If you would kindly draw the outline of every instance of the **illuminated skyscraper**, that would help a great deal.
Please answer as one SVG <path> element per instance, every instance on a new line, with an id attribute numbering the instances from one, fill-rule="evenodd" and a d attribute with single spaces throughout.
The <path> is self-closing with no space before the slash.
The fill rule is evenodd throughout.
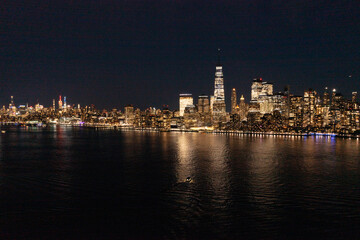
<path id="1" fill-rule="evenodd" d="M 352 92 L 352 102 L 355 103 L 356 103 L 357 99 L 357 92 Z"/>
<path id="2" fill-rule="evenodd" d="M 325 90 L 323 95 L 323 99 L 322 114 L 323 122 L 322 126 L 324 127 L 328 125 L 329 124 L 331 119 L 330 118 L 330 96 L 328 91 L 328 87 L 325 87 Z"/>
<path id="3" fill-rule="evenodd" d="M 330 96 L 328 92 L 328 87 L 325 87 L 325 89 L 323 97 L 323 105 L 326 106 L 330 106 Z"/>
<path id="4" fill-rule="evenodd" d="M 135 115 L 134 114 L 134 107 L 132 105 L 129 105 L 125 106 L 125 112 L 124 110 L 125 116 L 125 123 L 128 124 L 133 124 Z"/>
<path id="5" fill-rule="evenodd" d="M 11 108 L 15 107 L 14 100 L 13 96 L 11 96 L 11 100 L 9 105 L 9 109 L 13 109 Z"/>
<path id="6" fill-rule="evenodd" d="M 239 105 L 239 109 L 240 121 L 244 121 L 246 118 L 247 113 L 248 111 L 247 112 L 248 107 L 246 103 L 245 102 L 244 96 L 242 95 L 241 94 Z"/>
<path id="7" fill-rule="evenodd" d="M 179 97 L 179 114 L 180 116 L 184 116 L 184 111 L 187 106 L 193 105 L 193 99 L 192 94 L 180 94 Z"/>
<path id="8" fill-rule="evenodd" d="M 202 96 L 199 96 L 198 101 L 198 112 L 201 113 L 209 113 L 210 111 L 210 105 L 208 96 L 204 95 L 200 95 Z"/>
<path id="9" fill-rule="evenodd" d="M 334 107 L 335 103 L 336 89 L 333 89 L 331 99 L 331 106 Z"/>
<path id="10" fill-rule="evenodd" d="M 257 101 L 260 97 L 269 96 L 273 95 L 273 85 L 272 83 L 264 82 L 262 78 L 254 78 L 253 81 L 251 89 L 251 101 Z"/>
<path id="11" fill-rule="evenodd" d="M 64 97 L 64 108 L 66 109 L 67 108 L 66 97 L 65 95 Z"/>
<path id="12" fill-rule="evenodd" d="M 55 103 L 55 99 L 53 99 L 53 109 L 54 111 L 56 107 Z"/>
<path id="13" fill-rule="evenodd" d="M 303 127 L 314 126 L 314 121 L 316 110 L 316 106 L 317 92 L 311 89 L 308 89 L 310 90 L 304 92 L 303 109 Z"/>
<path id="14" fill-rule="evenodd" d="M 59 109 L 62 109 L 62 102 L 61 95 L 59 95 L 59 102 L 58 100 Z"/>
<path id="15" fill-rule="evenodd" d="M 222 66 L 220 63 L 220 55 L 218 55 L 218 63 L 216 66 L 215 78 L 214 91 L 214 93 L 213 114 L 221 116 L 221 115 L 225 115 L 226 111 L 225 99 L 224 86 L 224 82 L 223 75 Z M 219 51 L 220 53 L 220 48 Z"/>
<path id="16" fill-rule="evenodd" d="M 234 114 L 236 113 L 237 100 L 236 93 L 236 89 L 234 88 L 232 89 L 231 102 L 231 113 Z"/>

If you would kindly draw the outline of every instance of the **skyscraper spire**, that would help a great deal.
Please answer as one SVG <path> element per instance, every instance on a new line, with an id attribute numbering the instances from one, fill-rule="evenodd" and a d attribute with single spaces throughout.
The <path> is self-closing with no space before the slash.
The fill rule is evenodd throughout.
<path id="1" fill-rule="evenodd" d="M 220 52 L 221 50 L 222 49 L 218 48 L 218 54 L 217 59 L 218 63 L 217 61 L 217 66 L 221 66 Z"/>

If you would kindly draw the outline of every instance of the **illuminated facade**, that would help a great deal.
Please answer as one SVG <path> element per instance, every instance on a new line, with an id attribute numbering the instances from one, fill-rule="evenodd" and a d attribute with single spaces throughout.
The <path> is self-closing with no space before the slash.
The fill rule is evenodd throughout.
<path id="1" fill-rule="evenodd" d="M 62 103 L 63 105 L 61 95 L 59 95 L 59 102 L 58 100 L 59 109 L 62 109 Z"/>
<path id="2" fill-rule="evenodd" d="M 241 95 L 239 105 L 239 113 L 240 119 L 238 120 L 242 121 L 246 121 L 246 117 L 248 112 L 248 106 L 245 102 L 245 99 L 243 95 Z"/>
<path id="3" fill-rule="evenodd" d="M 186 107 L 189 105 L 193 105 L 193 99 L 192 94 L 180 94 L 179 99 L 179 114 L 181 117 L 184 116 L 184 112 Z"/>
<path id="4" fill-rule="evenodd" d="M 271 83 L 265 82 L 261 79 L 263 78 L 255 78 L 253 81 L 251 88 L 251 101 L 255 101 L 259 100 L 260 97 L 269 96 L 273 95 L 273 84 Z"/>
<path id="5" fill-rule="evenodd" d="M 210 113 L 210 105 L 208 96 L 204 95 L 200 95 L 198 99 L 198 103 L 197 108 L 198 106 L 198 112 L 201 113 Z"/>
<path id="6" fill-rule="evenodd" d="M 214 94 L 214 99 L 212 105 L 212 111 L 214 118 L 215 121 L 224 121 L 224 118 L 226 114 L 225 94 L 224 91 L 224 82 L 222 69 L 222 65 L 218 64 L 217 63 L 215 75 Z"/>
<path id="7" fill-rule="evenodd" d="M 236 113 L 237 102 L 236 89 L 234 88 L 232 89 L 231 102 L 231 113 L 234 114 Z"/>
<path id="8" fill-rule="evenodd" d="M 127 107 L 126 105 L 124 109 L 125 117 L 125 124 L 128 124 L 129 125 L 134 123 L 134 117 L 135 119 L 134 111 L 134 107 L 131 105 L 127 105 Z"/>
<path id="9" fill-rule="evenodd" d="M 317 97 L 317 92 L 311 89 L 308 90 L 304 92 L 303 107 L 303 127 L 313 126 L 315 121 L 314 122 L 316 111 L 316 107 L 318 96 Z"/>

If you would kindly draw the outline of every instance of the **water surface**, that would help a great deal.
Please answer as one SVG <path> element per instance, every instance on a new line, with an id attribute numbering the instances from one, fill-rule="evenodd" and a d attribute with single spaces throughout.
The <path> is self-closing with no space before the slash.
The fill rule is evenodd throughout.
<path id="1" fill-rule="evenodd" d="M 276 136 L 256 137 L 190 133 L 168 133 L 128 132 L 62 127 L 44 129 L 11 127 L 0 138 L 0 238 L 71 239 L 112 239 L 116 238 L 137 239 L 301 239 L 309 238 L 328 239 L 360 238 L 360 146 L 359 140 L 312 137 L 307 138 Z M 189 176 L 193 177 L 193 183 L 183 182 Z"/>

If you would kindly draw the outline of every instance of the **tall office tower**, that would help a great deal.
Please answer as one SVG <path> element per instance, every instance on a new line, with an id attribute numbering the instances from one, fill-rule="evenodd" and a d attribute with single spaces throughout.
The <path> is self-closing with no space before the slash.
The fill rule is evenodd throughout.
<path id="1" fill-rule="evenodd" d="M 208 96 L 204 95 L 200 95 L 202 96 L 199 96 L 198 101 L 198 112 L 201 113 L 209 113 L 210 111 L 210 105 Z"/>
<path id="2" fill-rule="evenodd" d="M 59 102 L 58 100 L 59 109 L 62 109 L 62 102 L 61 95 L 59 95 Z"/>
<path id="3" fill-rule="evenodd" d="M 242 121 L 246 119 L 247 111 L 247 106 L 245 102 L 244 96 L 242 95 L 241 94 L 239 105 L 239 109 L 240 121 Z"/>
<path id="4" fill-rule="evenodd" d="M 302 127 L 303 123 L 303 108 L 302 110 L 303 104 L 303 97 L 301 96 L 291 96 L 290 99 L 290 105 L 289 122 L 289 126 L 296 127 Z"/>
<path id="5" fill-rule="evenodd" d="M 352 92 L 352 102 L 355 103 L 356 103 L 357 99 L 357 92 Z"/>
<path id="6" fill-rule="evenodd" d="M 66 97 L 65 95 L 64 97 L 64 108 L 66 109 L 67 108 Z"/>
<path id="7" fill-rule="evenodd" d="M 54 111 L 56 107 L 55 103 L 55 99 L 53 99 L 53 109 Z"/>
<path id="8" fill-rule="evenodd" d="M 330 96 L 328 92 L 328 87 L 325 87 L 325 89 L 323 97 L 323 105 L 326 106 L 330 106 Z"/>
<path id="9" fill-rule="evenodd" d="M 222 66 L 220 62 L 220 56 L 219 54 L 218 57 L 218 63 L 216 66 L 215 78 L 214 87 L 214 97 L 213 110 L 213 114 L 219 115 L 225 115 L 226 113 L 225 97 L 224 88 L 224 82 L 223 75 Z M 220 55 L 220 49 L 219 50 L 218 49 Z"/>
<path id="10" fill-rule="evenodd" d="M 212 114 L 213 111 L 214 97 L 212 94 L 210 97 L 210 111 Z"/>
<path id="11" fill-rule="evenodd" d="M 331 106 L 334 107 L 335 103 L 336 89 L 333 89 L 332 92 L 331 102 Z"/>
<path id="12" fill-rule="evenodd" d="M 234 114 L 236 113 L 237 100 L 236 93 L 236 89 L 234 88 L 232 89 L 231 102 L 231 113 Z"/>
<path id="13" fill-rule="evenodd" d="M 260 97 L 265 96 L 269 96 L 273 95 L 273 85 L 272 83 L 264 82 L 262 78 L 254 78 L 253 81 L 251 89 L 251 101 L 257 101 Z"/>
<path id="14" fill-rule="evenodd" d="M 180 94 L 179 97 L 179 114 L 180 116 L 184 116 L 184 111 L 187 106 L 193 105 L 193 99 L 192 94 Z"/>
<path id="15" fill-rule="evenodd" d="M 15 115 L 16 111 L 16 109 L 13 96 L 11 96 L 11 100 L 9 106 L 10 114 L 11 114 Z"/>
<path id="16" fill-rule="evenodd" d="M 328 92 L 328 87 L 325 87 L 325 90 L 323 95 L 323 99 L 322 104 L 323 102 L 322 111 L 322 125 L 323 127 L 327 126 L 330 122 L 330 96 Z"/>
<path id="17" fill-rule="evenodd" d="M 303 112 L 303 127 L 312 126 L 314 126 L 314 119 L 316 111 L 316 106 L 317 92 L 311 89 L 308 89 L 310 90 L 304 92 Z"/>
<path id="18" fill-rule="evenodd" d="M 128 105 L 126 106 L 125 107 L 124 113 L 125 115 L 125 123 L 128 124 L 133 124 L 135 116 L 134 113 L 134 107 L 132 105 Z"/>
<path id="19" fill-rule="evenodd" d="M 9 104 L 9 108 L 10 110 L 15 107 L 14 100 L 13 96 L 11 96 L 11 100 Z"/>

